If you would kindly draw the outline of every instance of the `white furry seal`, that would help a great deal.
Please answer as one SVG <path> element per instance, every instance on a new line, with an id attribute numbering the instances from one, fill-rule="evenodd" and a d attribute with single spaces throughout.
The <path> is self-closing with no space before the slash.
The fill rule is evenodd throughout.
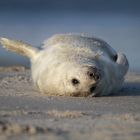
<path id="1" fill-rule="evenodd" d="M 58 34 L 60 35 L 55 35 L 46 41 L 45 41 L 43 46 L 41 50 L 40 50 L 20 41 L 16 41 L 3 38 L 0 39 L 1 44 L 7 49 L 22 55 L 29 57 L 31 61 L 32 77 L 35 83 L 39 87 L 40 91 L 49 95 L 80 96 L 97 96 L 108 95 L 113 92 L 116 92 L 121 86 L 124 80 L 124 76 L 126 73 L 129 67 L 127 59 L 125 55 L 121 53 L 118 53 L 105 42 L 97 38 L 90 37 L 82 35 L 68 34 Z"/>

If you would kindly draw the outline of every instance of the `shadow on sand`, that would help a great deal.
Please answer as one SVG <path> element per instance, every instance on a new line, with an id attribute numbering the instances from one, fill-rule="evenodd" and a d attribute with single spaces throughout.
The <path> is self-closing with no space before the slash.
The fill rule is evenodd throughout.
<path id="1" fill-rule="evenodd" d="M 120 91 L 116 93 L 113 93 L 112 96 L 140 96 L 140 82 L 126 82 Z"/>

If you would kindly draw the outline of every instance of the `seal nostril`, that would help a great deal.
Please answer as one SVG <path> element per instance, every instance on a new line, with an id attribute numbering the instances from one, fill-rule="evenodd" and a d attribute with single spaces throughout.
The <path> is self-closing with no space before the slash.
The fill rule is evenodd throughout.
<path id="1" fill-rule="evenodd" d="M 94 79 L 94 77 L 97 71 L 97 68 L 95 67 L 88 67 L 88 69 L 87 74 L 89 78 Z"/>
<path id="2" fill-rule="evenodd" d="M 99 81 L 101 77 L 100 73 L 96 72 L 96 73 L 91 72 L 87 72 L 87 76 L 88 75 L 90 79 L 94 79 L 95 81 Z"/>
<path id="3" fill-rule="evenodd" d="M 95 81 L 101 80 L 100 79 L 100 75 L 96 74 L 94 77 Z"/>
<path id="4" fill-rule="evenodd" d="M 87 74 L 89 78 L 93 79 L 94 77 L 94 73 L 93 72 L 89 72 L 88 70 Z"/>
<path id="5" fill-rule="evenodd" d="M 90 93 L 94 93 L 92 92 L 97 88 L 94 86 L 93 85 L 90 89 Z"/>

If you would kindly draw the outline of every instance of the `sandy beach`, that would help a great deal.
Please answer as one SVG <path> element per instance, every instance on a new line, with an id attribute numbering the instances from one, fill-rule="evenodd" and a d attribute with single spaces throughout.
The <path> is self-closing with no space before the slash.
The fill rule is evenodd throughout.
<path id="1" fill-rule="evenodd" d="M 106 42 L 103 46 L 100 42 L 96 41 L 93 43 L 96 49 L 98 45 L 100 46 L 99 51 L 95 49 L 98 58 L 103 52 L 103 59 L 104 57 L 107 65 L 110 62 L 105 52 L 107 52 L 110 58 L 120 63 L 121 62 L 125 63 L 124 59 L 119 59 L 123 52 L 126 56 L 129 63 L 129 71 L 126 76 L 124 84 L 120 91 L 109 96 L 99 97 L 74 97 L 48 96 L 40 93 L 35 86 L 31 78 L 30 64 L 30 60 L 23 56 L 7 51 L 0 43 L 0 140 L 140 140 L 140 57 L 140 0 L 85 0 L 60 0 L 62 1 L 52 0 L 0 0 L 0 38 L 8 38 L 14 40 L 20 40 L 36 48 L 42 49 L 47 39 L 56 34 L 73 34 L 97 38 Z M 81 56 L 85 56 L 89 52 L 86 50 L 81 51 L 77 48 L 77 56 L 74 57 L 80 62 Z M 50 53 L 46 54 L 46 56 L 51 54 L 56 55 L 52 58 L 58 59 L 56 51 L 53 51 L 49 46 L 58 46 L 55 40 L 53 45 L 48 45 L 48 50 Z M 65 43 L 57 43 L 67 47 L 70 45 L 79 46 L 76 42 L 71 39 L 68 39 L 69 44 L 65 46 Z M 89 46 L 93 41 L 86 42 L 80 39 L 82 43 L 82 48 Z M 100 49 L 105 45 L 110 46 L 115 50 L 110 51 Z M 89 59 L 94 59 L 91 55 L 87 58 L 84 58 L 82 63 L 86 64 Z M 42 57 L 39 57 L 40 62 L 46 63 L 47 58 L 42 60 Z M 99 79 L 103 74 L 99 72 L 96 78 Z M 48 57 L 48 61 L 52 66 L 55 62 L 55 61 L 51 63 L 51 59 Z M 54 74 L 58 72 L 50 72 L 56 80 Z M 71 70 L 70 63 L 66 69 Z M 79 77 L 76 81 L 83 83 Z M 95 87 L 93 86 L 89 89 L 92 91 Z M 79 75 L 75 68 L 76 74 L 74 75 Z M 26 51 L 21 50 L 20 54 Z M 62 50 L 56 47 L 56 50 Z M 60 82 L 61 85 L 66 82 Z M 74 82 L 76 77 L 74 76 Z"/>
<path id="2" fill-rule="evenodd" d="M 1 67 L 0 70 L 0 140 L 12 140 L 19 139 L 26 140 L 30 139 L 39 140 L 82 140 L 89 139 L 102 140 L 100 139 L 109 140 L 139 140 L 140 136 L 140 73 L 136 72 L 128 72 L 125 82 L 121 90 L 117 93 L 110 96 L 104 97 L 84 98 L 86 97 L 61 97 L 49 96 L 41 94 L 35 87 L 32 82 L 30 74 L 30 70 L 28 70 L 23 67 L 11 67 L 7 68 Z"/>

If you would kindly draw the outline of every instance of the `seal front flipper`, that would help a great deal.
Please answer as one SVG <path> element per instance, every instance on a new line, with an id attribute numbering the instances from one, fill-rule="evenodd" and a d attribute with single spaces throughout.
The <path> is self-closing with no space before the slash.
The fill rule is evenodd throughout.
<path id="1" fill-rule="evenodd" d="M 0 42 L 3 46 L 4 48 L 11 51 L 16 53 L 27 57 L 31 59 L 33 59 L 39 51 L 39 49 L 35 48 L 34 48 L 30 45 L 21 41 L 18 41 L 5 38 L 0 38 Z"/>
<path id="2" fill-rule="evenodd" d="M 123 76 L 127 73 L 129 66 L 128 60 L 127 60 L 126 56 L 122 53 L 118 53 L 117 55 L 116 62 L 118 65 L 120 69 L 120 75 Z"/>

